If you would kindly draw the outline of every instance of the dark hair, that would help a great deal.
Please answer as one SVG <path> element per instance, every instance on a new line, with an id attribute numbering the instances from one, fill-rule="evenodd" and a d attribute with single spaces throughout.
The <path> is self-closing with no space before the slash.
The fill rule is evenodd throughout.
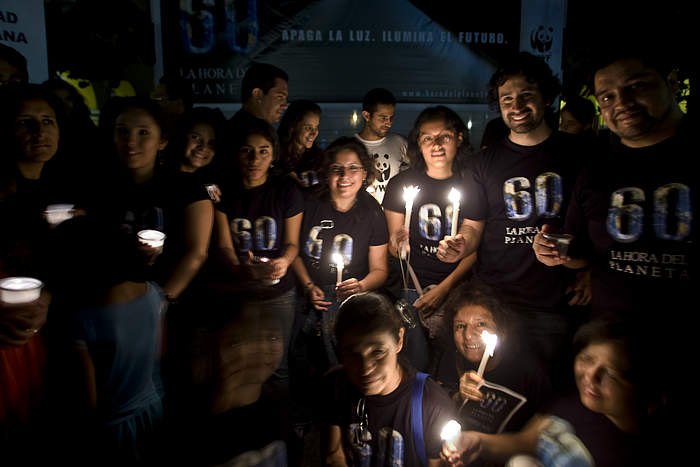
<path id="1" fill-rule="evenodd" d="M 259 135 L 271 142 L 273 151 L 273 161 L 277 161 L 279 154 L 279 141 L 276 130 L 264 120 L 256 119 L 250 121 L 244 126 L 238 129 L 237 130 L 233 138 L 232 145 L 232 149 L 234 152 L 234 159 L 237 160 L 237 155 L 240 148 L 244 146 L 249 136 L 254 135 Z"/>
<path id="2" fill-rule="evenodd" d="M 325 149 L 321 165 L 319 169 L 319 181 L 327 187 L 328 183 L 329 169 L 334 162 L 338 153 L 344 150 L 349 150 L 356 153 L 367 175 L 367 184 L 371 184 L 376 177 L 376 171 L 374 163 L 365 146 L 354 137 L 343 136 L 338 138 L 329 144 L 329 146 Z"/>
<path id="3" fill-rule="evenodd" d="M 27 59 L 19 52 L 13 48 L 0 43 L 0 60 L 5 60 L 9 64 L 17 69 L 17 71 L 22 77 L 24 84 L 28 79 Z"/>
<path id="4" fill-rule="evenodd" d="M 374 88 L 366 93 L 363 99 L 362 110 L 370 113 L 371 114 L 377 110 L 377 106 L 381 104 L 386 105 L 396 106 L 396 98 L 389 90 L 382 88 Z"/>
<path id="5" fill-rule="evenodd" d="M 648 39 L 647 41 L 636 39 L 633 41 L 625 41 L 625 45 L 610 46 L 600 47 L 595 51 L 587 81 L 590 90 L 593 94 L 595 91 L 594 79 L 595 75 L 598 71 L 611 65 L 616 62 L 627 60 L 634 60 L 638 61 L 647 67 L 657 72 L 665 82 L 668 75 L 676 66 L 674 54 L 669 52 L 669 48 L 660 47 L 658 43 L 650 44 Z"/>
<path id="6" fill-rule="evenodd" d="M 73 109 L 70 115 L 66 115 L 66 118 L 70 121 L 74 121 L 82 119 L 86 121 L 91 118 L 90 110 L 85 102 L 84 98 L 73 85 L 59 78 L 52 78 L 41 84 L 50 92 L 54 95 L 58 91 L 62 90 L 67 91 L 73 103 Z"/>
<path id="7" fill-rule="evenodd" d="M 280 159 L 284 159 L 298 157 L 293 151 L 294 140 L 295 134 L 299 131 L 301 123 L 307 114 L 312 113 L 320 117 L 321 113 L 321 108 L 314 102 L 307 100 L 298 100 L 289 105 L 280 122 L 278 128 L 278 134 L 280 143 L 281 151 Z M 314 145 L 317 144 L 315 140 Z"/>
<path id="8" fill-rule="evenodd" d="M 459 115 L 451 109 L 445 106 L 440 106 L 425 108 L 418 116 L 408 136 L 407 155 L 413 168 L 424 171 L 426 170 L 426 166 L 418 140 L 421 128 L 426 122 L 443 121 L 448 129 L 454 132 L 455 136 L 462 135 L 462 143 L 457 149 L 457 153 L 453 162 L 453 173 L 460 173 L 463 169 L 464 165 L 471 154 L 471 148 L 468 131 L 463 121 Z"/>
<path id="9" fill-rule="evenodd" d="M 218 109 L 206 107 L 198 107 L 188 110 L 177 118 L 175 124 L 175 140 L 169 150 L 172 156 L 171 164 L 178 165 L 182 161 L 186 144 L 188 139 L 188 133 L 196 124 L 204 124 L 208 125 L 213 129 L 216 142 L 215 149 L 215 157 L 222 147 L 223 141 L 223 136 L 222 129 L 225 123 L 225 118 L 222 112 Z"/>
<path id="10" fill-rule="evenodd" d="M 570 112 L 573 117 L 580 123 L 584 125 L 588 124 L 592 126 L 596 115 L 596 108 L 592 101 L 588 99 L 580 97 L 574 97 L 567 99 L 564 106 L 561 110 L 561 112 L 566 111 Z"/>
<path id="11" fill-rule="evenodd" d="M 241 85 L 241 96 L 242 102 L 246 102 L 251 96 L 254 89 L 259 88 L 266 94 L 274 87 L 277 77 L 288 83 L 289 79 L 287 73 L 281 69 L 271 64 L 253 62 L 245 73 Z"/>
<path id="12" fill-rule="evenodd" d="M 159 79 L 159 83 L 165 86 L 167 95 L 171 99 L 181 99 L 183 102 L 185 110 L 191 110 L 193 103 L 192 87 L 187 81 L 176 74 L 166 74 Z"/>
<path id="13" fill-rule="evenodd" d="M 338 344 L 342 346 L 342 338 L 348 334 L 364 335 L 379 332 L 387 332 L 398 341 L 400 330 L 403 326 L 401 320 L 389 299 L 377 292 L 367 292 L 369 293 L 356 294 L 349 297 L 340 305 L 335 325 L 335 334 Z"/>
<path id="14" fill-rule="evenodd" d="M 131 96 L 129 97 L 112 97 L 104 105 L 100 114 L 100 120 L 99 127 L 105 131 L 107 135 L 112 135 L 117 118 L 123 113 L 131 109 L 137 109 L 142 110 L 149 114 L 158 126 L 161 132 L 161 138 L 167 139 L 166 127 L 161 109 L 156 103 L 149 99 Z"/>
<path id="15" fill-rule="evenodd" d="M 511 337 L 512 329 L 511 325 L 513 318 L 510 312 L 499 297 L 494 288 L 485 284 L 475 283 L 457 287 L 451 291 L 443 307 L 445 317 L 446 327 L 451 331 L 454 318 L 459 310 L 466 306 L 480 306 L 489 311 L 491 314 L 499 332 L 499 339 L 507 339 Z"/>
<path id="16" fill-rule="evenodd" d="M 500 112 L 498 90 L 506 81 L 514 76 L 523 75 L 528 82 L 537 85 L 549 109 L 562 88 L 559 80 L 553 73 L 550 67 L 542 58 L 526 52 L 521 52 L 516 55 L 505 60 L 491 77 L 488 84 L 488 88 L 487 101 L 490 107 L 496 109 Z"/>
<path id="17" fill-rule="evenodd" d="M 612 343 L 619 344 L 625 354 L 629 367 L 622 375 L 626 380 L 635 383 L 641 375 L 636 369 L 634 365 L 645 364 L 641 361 L 635 362 L 638 353 L 641 348 L 637 348 L 637 344 L 634 331 L 627 325 L 621 321 L 601 320 L 594 320 L 584 324 L 576 331 L 573 341 L 573 355 L 576 356 L 588 346 L 593 344 Z"/>

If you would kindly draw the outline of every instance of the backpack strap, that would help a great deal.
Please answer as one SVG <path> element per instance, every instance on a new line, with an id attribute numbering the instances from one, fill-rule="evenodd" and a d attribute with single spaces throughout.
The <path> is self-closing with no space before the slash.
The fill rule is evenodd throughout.
<path id="1" fill-rule="evenodd" d="M 411 404 L 411 423 L 414 443 L 416 452 L 421 465 L 427 466 L 427 461 L 423 431 L 422 408 L 422 401 L 425 382 L 428 374 L 417 371 L 412 389 Z"/>

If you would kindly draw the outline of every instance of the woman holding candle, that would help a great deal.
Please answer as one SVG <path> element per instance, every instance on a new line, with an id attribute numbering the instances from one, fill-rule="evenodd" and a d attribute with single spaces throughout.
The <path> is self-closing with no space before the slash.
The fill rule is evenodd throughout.
<path id="1" fill-rule="evenodd" d="M 264 122 L 258 122 L 238 131 L 233 146 L 237 155 L 237 165 L 224 189 L 224 196 L 217 206 L 216 217 L 216 233 L 219 256 L 226 272 L 234 274 L 235 280 L 242 280 L 249 293 L 258 295 L 267 307 L 274 308 L 283 323 L 286 350 L 289 346 L 295 306 L 294 278 L 289 268 L 298 253 L 299 236 L 304 206 L 301 191 L 291 178 L 271 176 L 269 172 L 278 154 L 277 134 L 271 126 Z M 287 355 L 286 351 L 278 375 L 285 379 L 287 370 Z"/>
<path id="2" fill-rule="evenodd" d="M 409 135 L 407 153 L 411 161 L 411 169 L 403 172 L 390 180 L 383 202 L 390 236 L 389 252 L 398 258 L 404 244 L 408 246 L 410 262 L 423 289 L 430 285 L 435 285 L 414 304 L 422 313 L 429 314 L 437 308 L 447 295 L 449 289 L 460 280 L 468 269 L 471 259 L 457 265 L 447 265 L 436 258 L 435 254 L 439 240 L 451 232 L 453 205 L 449 198 L 452 188 L 459 189 L 462 184 L 462 167 L 470 153 L 467 129 L 459 116 L 448 107 L 438 106 L 425 109 L 418 117 Z M 413 186 L 419 189 L 412 201 L 412 209 L 406 222 L 406 203 L 403 197 L 403 187 Z"/>
<path id="3" fill-rule="evenodd" d="M 437 248 L 440 240 L 451 232 L 455 206 L 449 197 L 453 188 L 459 191 L 463 183 L 462 168 L 470 153 L 468 132 L 461 118 L 452 110 L 443 106 L 426 108 L 418 117 L 409 135 L 407 152 L 412 167 L 389 180 L 383 202 L 390 237 L 389 252 L 397 258 L 402 258 L 402 251 L 407 251 L 406 263 L 408 288 L 417 289 L 419 297 L 413 304 L 420 316 L 422 324 L 427 322 L 430 327 L 429 336 L 431 340 L 437 338 L 439 325 L 425 320 L 438 309 L 450 290 L 463 279 L 474 260 L 474 256 L 464 258 L 459 264 L 446 264 L 436 257 Z M 412 186 L 415 197 L 404 200 L 404 191 L 410 192 Z M 440 352 L 438 348 L 433 348 L 433 361 Z M 427 363 L 420 363 L 414 363 L 426 369 Z M 394 270 L 391 274 L 395 277 L 399 274 Z"/>
<path id="4" fill-rule="evenodd" d="M 29 276 L 43 281 L 46 262 L 46 242 L 50 229 L 42 214 L 49 204 L 79 202 L 74 174 L 57 171 L 63 156 L 59 148 L 62 115 L 60 103 L 43 87 L 38 85 L 16 85 L 0 89 L 0 128 L 3 138 L 3 152 L 0 161 L 0 217 L 2 224 L 0 231 L 0 277 Z M 42 330 L 47 318 L 50 299 L 49 290 L 44 288 L 39 298 L 25 303 L 10 303 L 0 300 L 0 443 L 3 447 L 3 461 L 10 463 L 26 461 L 26 453 L 36 450 L 37 436 L 46 412 L 44 385 L 47 356 Z"/>
<path id="5" fill-rule="evenodd" d="M 520 351 L 517 336 L 513 334 L 510 324 L 512 317 L 494 291 L 486 285 L 470 285 L 454 289 L 450 294 L 444 306 L 446 321 L 451 324 L 452 334 L 448 348 L 453 351 L 446 351 L 440 362 L 438 378 L 460 406 L 467 400 L 479 403 L 485 398 L 480 386 L 484 380 L 507 388 L 526 397 L 526 403 L 518 409 L 505 427 L 505 431 L 515 431 L 521 429 L 527 421 L 549 401 L 552 394 L 551 383 L 542 365 L 537 362 L 533 356 Z M 484 330 L 499 338 L 494 352 L 490 359 L 486 354 L 486 344 L 481 336 Z M 481 376 L 477 370 L 483 363 L 487 363 Z M 471 425 L 468 420 L 460 420 L 465 428 Z"/>
<path id="6" fill-rule="evenodd" d="M 111 129 L 112 146 L 118 157 L 120 167 L 113 182 L 96 201 L 103 204 L 95 210 L 120 222 L 124 230 L 136 236 L 139 231 L 146 229 L 156 230 L 166 234 L 167 240 L 151 271 L 145 273 L 161 284 L 168 300 L 174 301 L 185 291 L 197 274 L 207 257 L 214 216 L 214 208 L 204 187 L 195 180 L 184 180 L 159 163 L 159 154 L 167 147 L 160 111 L 156 104 L 150 101 L 137 98 L 117 98 L 110 105 L 110 111 L 114 118 L 101 123 Z M 141 246 L 146 254 L 157 255 L 158 251 L 148 246 Z"/>
<path id="7" fill-rule="evenodd" d="M 322 393 L 330 399 L 325 401 L 323 415 L 325 426 L 322 441 L 326 465 L 439 465 L 440 430 L 454 415 L 454 406 L 448 395 L 438 384 L 399 360 L 399 354 L 403 345 L 405 330 L 390 301 L 382 295 L 371 292 L 351 296 L 340 307 L 335 329 L 344 368 L 328 375 L 328 388 Z M 387 464 L 379 462 L 383 457 Z"/>
<path id="8" fill-rule="evenodd" d="M 647 350 L 648 338 L 637 330 L 632 331 L 620 323 L 596 321 L 581 326 L 574 339 L 574 376 L 577 392 L 559 399 L 531 418 L 523 429 L 517 432 L 495 435 L 463 430 L 454 450 L 443 446 L 443 455 L 454 465 L 460 465 L 460 452 L 468 445 L 470 450 L 481 450 L 481 457 L 486 461 L 503 462 L 519 453 L 537 456 L 546 465 L 558 465 L 553 456 L 564 456 L 598 466 L 657 465 L 666 463 L 655 456 L 672 456 L 668 438 L 658 409 L 662 400 L 660 385 L 640 386 L 643 367 L 659 368 L 659 357 Z M 461 454 L 469 457 L 469 451 Z"/>
<path id="9" fill-rule="evenodd" d="M 332 333 L 332 321 L 338 303 L 352 294 L 374 290 L 383 284 L 387 275 L 387 251 L 388 235 L 385 218 L 379 203 L 363 189 L 373 180 L 374 166 L 363 144 L 351 137 L 341 137 L 331 143 L 325 152 L 320 172 L 323 182 L 320 194 L 316 196 L 310 194 L 305 201 L 304 217 L 301 232 L 304 240 L 299 256 L 294 260 L 293 269 L 308 298 L 310 317 L 299 317 L 306 321 L 307 330 L 315 334 L 319 323 L 331 313 L 331 318 L 321 332 Z M 324 366 L 338 364 L 334 346 L 329 346 L 331 336 L 324 336 L 328 361 Z M 306 356 L 315 360 L 317 356 Z"/>
<path id="10" fill-rule="evenodd" d="M 313 102 L 306 100 L 299 100 L 292 103 L 285 112 L 280 122 L 278 129 L 280 144 L 280 163 L 282 172 L 291 176 L 298 182 L 301 187 L 306 188 L 318 184 L 320 180 L 318 172 L 322 163 L 323 153 L 316 143 L 319 132 L 319 126 L 321 114 L 321 108 Z"/>

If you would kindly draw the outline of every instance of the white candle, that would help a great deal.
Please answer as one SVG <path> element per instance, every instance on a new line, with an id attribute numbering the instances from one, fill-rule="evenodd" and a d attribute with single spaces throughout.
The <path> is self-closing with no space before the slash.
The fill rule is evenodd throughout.
<path id="1" fill-rule="evenodd" d="M 10 304 L 15 304 L 28 303 L 37 300 L 40 296 L 43 284 L 40 280 L 28 277 L 11 277 L 0 280 L 0 301 Z"/>
<path id="2" fill-rule="evenodd" d="M 74 204 L 53 204 L 47 206 L 44 212 L 44 216 L 47 221 L 52 228 L 64 221 L 68 220 L 74 216 Z"/>
<path id="3" fill-rule="evenodd" d="M 421 188 L 414 186 L 403 187 L 403 196 L 405 203 L 405 213 L 404 228 L 409 231 L 410 222 L 413 203 L 414 200 Z M 401 257 L 404 258 L 406 257 L 406 249 L 404 244 L 401 253 Z"/>
<path id="4" fill-rule="evenodd" d="M 478 375 L 482 377 L 489 357 L 493 356 L 493 355 L 497 341 L 497 337 L 496 334 L 492 334 L 485 330 L 482 330 L 481 337 L 484 343 L 486 344 L 478 370 Z"/>
<path id="5" fill-rule="evenodd" d="M 443 428 L 440 435 L 441 439 L 447 443 L 449 448 L 452 450 L 456 449 L 454 443 L 461 431 L 461 426 L 458 422 L 454 420 L 449 420 Z"/>
<path id="6" fill-rule="evenodd" d="M 153 248 L 163 247 L 166 235 L 160 231 L 147 229 L 139 231 L 137 235 L 140 241 L 140 242 Z"/>
<path id="7" fill-rule="evenodd" d="M 448 197 L 452 204 L 452 213 L 451 236 L 453 237 L 457 234 L 458 220 L 458 215 L 460 204 L 460 200 L 461 196 L 459 192 L 455 188 L 451 188 L 450 192 Z"/>
<path id="8" fill-rule="evenodd" d="M 336 266 L 337 276 L 337 280 L 336 282 L 338 283 L 342 282 L 342 275 L 344 267 L 344 260 L 343 256 L 339 253 L 335 253 L 332 255 L 332 259 Z"/>

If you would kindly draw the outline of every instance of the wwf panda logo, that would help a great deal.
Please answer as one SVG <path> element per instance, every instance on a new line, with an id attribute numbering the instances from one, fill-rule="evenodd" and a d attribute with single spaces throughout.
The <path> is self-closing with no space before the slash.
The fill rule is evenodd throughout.
<path id="1" fill-rule="evenodd" d="M 536 29 L 532 31 L 530 37 L 531 43 L 531 47 L 541 53 L 548 52 L 551 48 L 553 40 L 553 27 L 546 27 L 541 25 Z"/>
<path id="2" fill-rule="evenodd" d="M 385 153 L 382 157 L 378 154 L 374 154 L 373 157 L 375 160 L 375 167 L 378 173 L 377 181 L 380 183 L 388 182 L 389 178 L 390 180 L 391 170 L 389 160 L 389 155 Z"/>

